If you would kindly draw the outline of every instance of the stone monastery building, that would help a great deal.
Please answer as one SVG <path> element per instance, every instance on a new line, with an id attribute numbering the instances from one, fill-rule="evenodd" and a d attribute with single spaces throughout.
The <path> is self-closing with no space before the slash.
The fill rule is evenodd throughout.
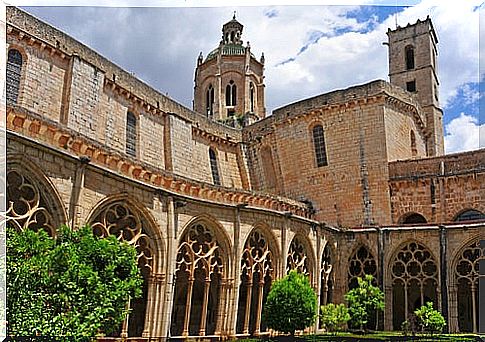
<path id="1" fill-rule="evenodd" d="M 371 273 L 385 294 L 385 312 L 370 323 L 386 330 L 399 330 L 407 316 L 428 300 L 444 314 L 451 332 L 478 331 L 478 260 L 485 257 L 478 240 L 485 239 L 485 149 L 444 156 L 442 111 L 438 102 L 437 53 L 438 38 L 430 18 L 388 32 L 390 81 L 378 80 L 305 99 L 265 113 L 264 57 L 256 58 L 242 42 L 243 25 L 234 18 L 223 25 L 221 43 L 205 57 L 201 54 L 196 63 L 193 111 L 157 91 L 71 37 L 15 7 L 7 7 L 7 191 L 10 222 L 20 229 L 47 229 L 53 236 L 61 223 L 76 227 L 89 223 L 98 236 L 115 235 L 137 247 L 144 284 L 143 298 L 131 302 L 132 311 L 116 335 L 132 338 L 161 337 L 260 335 L 269 333 L 261 314 L 271 283 L 293 269 L 307 274 L 321 304 L 343 302 L 343 295 L 356 284 L 356 277 Z M 311 330 L 319 330 L 318 322 Z"/>

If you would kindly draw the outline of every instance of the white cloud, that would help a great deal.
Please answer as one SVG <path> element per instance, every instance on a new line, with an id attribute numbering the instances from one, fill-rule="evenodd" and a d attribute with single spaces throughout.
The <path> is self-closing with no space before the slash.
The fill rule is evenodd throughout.
<path id="1" fill-rule="evenodd" d="M 459 117 L 451 120 L 445 127 L 445 135 L 444 140 L 446 153 L 452 153 L 473 150 L 483 147 L 485 147 L 485 124 L 479 125 L 477 118 L 462 112 Z"/>

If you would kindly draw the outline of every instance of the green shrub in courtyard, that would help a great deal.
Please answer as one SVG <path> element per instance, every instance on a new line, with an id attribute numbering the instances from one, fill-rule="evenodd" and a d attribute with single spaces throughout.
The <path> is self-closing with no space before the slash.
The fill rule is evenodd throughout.
<path id="1" fill-rule="evenodd" d="M 306 276 L 295 271 L 291 271 L 288 275 L 273 284 L 267 298 L 264 313 L 264 318 L 268 327 L 277 331 L 294 335 L 296 330 L 301 330 L 312 325 L 315 321 L 316 317 L 317 303 L 317 297 Z"/>
<path id="2" fill-rule="evenodd" d="M 433 302 L 428 302 L 422 306 L 414 312 L 416 316 L 418 324 L 421 326 L 422 330 L 431 334 L 436 333 L 440 333 L 446 325 L 446 321 L 442 315 L 438 310 L 433 309 Z"/>
<path id="3" fill-rule="evenodd" d="M 326 331 L 331 332 L 339 331 L 344 329 L 346 324 L 350 320 L 350 316 L 349 312 L 347 308 L 344 304 L 336 304 L 331 303 L 320 307 L 320 319 L 321 325 Z"/>
<path id="4" fill-rule="evenodd" d="M 54 238 L 49 237 L 45 231 L 36 232 L 29 230 L 19 232 L 9 228 L 7 232 L 7 307 L 8 335 L 13 336 L 42 336 L 55 337 L 55 341 L 85 341 L 101 333 L 109 334 L 117 329 L 127 314 L 126 305 L 130 296 L 135 298 L 140 296 L 142 280 L 137 265 L 135 248 L 119 241 L 113 236 L 102 239 L 95 237 L 88 226 L 76 231 L 61 226 L 58 236 Z"/>
<path id="5" fill-rule="evenodd" d="M 353 327 L 358 327 L 361 331 L 367 323 L 372 312 L 382 311 L 384 308 L 384 293 L 376 286 L 372 285 L 373 277 L 370 275 L 366 275 L 364 279 L 358 277 L 358 286 L 348 292 L 345 296 L 345 298 L 348 304 L 349 313 L 351 317 L 350 322 Z"/>

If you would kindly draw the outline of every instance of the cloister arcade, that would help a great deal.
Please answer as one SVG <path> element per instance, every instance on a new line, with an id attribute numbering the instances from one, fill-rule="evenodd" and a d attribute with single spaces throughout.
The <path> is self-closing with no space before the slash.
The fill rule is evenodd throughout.
<path id="1" fill-rule="evenodd" d="M 312 229 L 290 229 L 285 243 L 279 234 L 280 228 L 254 222 L 238 249 L 234 250 L 233 235 L 220 223 L 199 217 L 196 211 L 176 238 L 173 269 L 173 284 L 169 281 L 171 265 L 167 264 L 168 254 L 166 233 L 148 209 L 143 207 L 135 197 L 121 193 L 108 195 L 91 208 L 85 222 L 91 226 L 95 235 L 101 237 L 112 235 L 136 247 L 139 267 L 144 280 L 143 297 L 130 302 L 131 312 L 115 335 L 129 337 L 163 336 L 163 325 L 157 322 L 168 316 L 167 329 L 171 336 L 206 336 L 259 335 L 267 333 L 268 329 L 263 319 L 264 305 L 272 283 L 293 269 L 308 275 L 322 305 L 332 302 L 343 302 L 343 292 L 356 286 L 358 277 L 370 274 L 377 278 L 380 271 L 378 257 L 364 244 L 355 241 L 348 258 L 342 259 L 342 250 L 337 247 L 340 240 L 338 233 L 316 232 Z M 441 310 L 440 260 L 439 253 L 431 249 L 418 236 L 394 247 L 388 246 L 388 264 L 384 271 L 384 285 L 386 306 L 392 307 L 392 314 L 384 317 L 396 331 L 409 314 L 425 302 L 431 301 Z M 18 229 L 45 229 L 54 237 L 60 224 L 69 224 L 66 207 L 57 190 L 54 178 L 48 178 L 34 163 L 13 155 L 9 160 L 7 171 L 8 224 Z M 449 257 L 449 282 L 450 328 L 455 331 L 477 331 L 478 313 L 478 261 L 485 256 L 485 251 L 479 247 L 479 237 L 476 233 Z M 163 301 L 168 292 L 172 304 L 168 313 Z"/>

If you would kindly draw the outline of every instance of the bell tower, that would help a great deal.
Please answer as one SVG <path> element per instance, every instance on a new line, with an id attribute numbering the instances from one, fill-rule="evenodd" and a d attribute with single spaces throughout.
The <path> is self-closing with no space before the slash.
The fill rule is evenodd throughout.
<path id="1" fill-rule="evenodd" d="M 436 156 L 444 154 L 443 125 L 442 119 L 443 113 L 439 105 L 439 82 L 437 74 L 437 36 L 430 18 L 428 17 L 423 21 L 419 20 L 414 24 L 409 24 L 405 27 L 398 27 L 394 30 L 388 30 L 389 66 L 390 83 L 401 87 L 410 92 L 415 93 L 426 118 L 426 127 L 429 135 L 427 139 L 427 156 Z"/>
<path id="2" fill-rule="evenodd" d="M 204 60 L 201 52 L 198 58 L 195 73 L 193 110 L 201 113 L 214 120 L 222 121 L 229 125 L 237 127 L 247 125 L 265 117 L 264 82 L 264 56 L 259 60 L 252 54 L 249 42 L 244 47 L 242 39 L 243 25 L 237 20 L 234 13 L 233 19 L 222 26 L 222 38 L 219 42 L 219 46 L 210 52 Z"/>

